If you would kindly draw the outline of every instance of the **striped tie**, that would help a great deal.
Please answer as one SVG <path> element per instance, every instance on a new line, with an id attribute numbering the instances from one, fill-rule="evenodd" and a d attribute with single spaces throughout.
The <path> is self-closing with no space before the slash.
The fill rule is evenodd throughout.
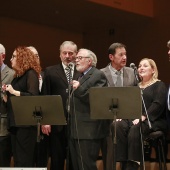
<path id="1" fill-rule="evenodd" d="M 72 80 L 72 75 L 69 73 L 71 73 L 71 69 L 68 65 L 65 69 L 66 70 L 65 74 L 66 72 L 66 77 L 69 84 Z"/>

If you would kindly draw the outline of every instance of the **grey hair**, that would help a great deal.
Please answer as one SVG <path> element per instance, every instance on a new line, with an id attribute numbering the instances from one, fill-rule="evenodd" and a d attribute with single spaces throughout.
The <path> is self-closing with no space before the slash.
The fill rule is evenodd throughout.
<path id="1" fill-rule="evenodd" d="M 97 63 L 97 55 L 96 57 L 95 53 L 88 49 L 81 48 L 80 50 L 79 48 L 79 51 L 84 50 L 88 51 L 87 52 L 87 56 L 85 57 L 88 57 L 92 59 L 92 66 L 96 67 Z"/>
<path id="2" fill-rule="evenodd" d="M 77 46 L 74 42 L 70 41 L 64 41 L 60 46 L 60 51 L 61 51 L 63 46 L 67 44 L 68 45 L 75 46 L 75 52 L 77 52 Z"/>

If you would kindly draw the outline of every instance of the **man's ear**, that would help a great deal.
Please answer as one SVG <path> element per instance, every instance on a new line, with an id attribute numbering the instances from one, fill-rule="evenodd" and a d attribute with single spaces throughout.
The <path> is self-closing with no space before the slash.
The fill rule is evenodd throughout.
<path id="1" fill-rule="evenodd" d="M 109 58 L 112 62 L 114 56 L 112 55 L 114 54 L 109 54 Z"/>
<path id="2" fill-rule="evenodd" d="M 5 58 L 5 54 L 2 54 L 2 59 L 4 62 Z"/>

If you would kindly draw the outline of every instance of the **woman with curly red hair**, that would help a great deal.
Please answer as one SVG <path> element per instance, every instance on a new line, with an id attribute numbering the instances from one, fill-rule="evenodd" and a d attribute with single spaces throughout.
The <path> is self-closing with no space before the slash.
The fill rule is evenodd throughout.
<path id="1" fill-rule="evenodd" d="M 17 126 L 15 123 L 15 119 L 11 104 L 10 97 L 13 96 L 28 96 L 39 95 L 39 77 L 41 70 L 40 64 L 37 60 L 37 56 L 29 49 L 26 47 L 21 47 L 21 46 L 16 48 L 12 55 L 11 62 L 12 67 L 15 71 L 15 77 L 11 83 L 12 84 L 8 84 L 3 87 L 6 92 L 7 90 L 7 97 L 6 97 L 8 113 L 9 130 L 11 133 L 12 146 L 14 161 L 14 166 L 17 167 L 33 167 L 34 165 L 34 156 L 36 141 L 37 131 L 36 126 Z M 23 114 L 22 112 L 23 116 L 24 118 L 24 112 Z"/>

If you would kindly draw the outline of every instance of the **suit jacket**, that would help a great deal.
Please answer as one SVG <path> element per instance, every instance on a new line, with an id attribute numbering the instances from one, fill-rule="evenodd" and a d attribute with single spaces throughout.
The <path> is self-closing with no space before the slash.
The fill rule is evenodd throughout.
<path id="1" fill-rule="evenodd" d="M 63 103 L 64 111 L 66 117 L 67 119 L 68 114 L 67 112 L 66 105 L 68 97 L 68 83 L 63 67 L 61 62 L 60 64 L 52 66 L 46 68 L 44 72 L 44 76 L 43 81 L 41 93 L 43 95 L 61 95 Z M 80 74 L 80 73 L 75 70 L 77 69 L 74 69 L 74 72 L 73 79 L 77 79 Z M 59 131 L 59 128 L 58 129 Z"/>
<path id="2" fill-rule="evenodd" d="M 136 86 L 137 84 L 137 82 L 135 76 L 134 71 L 133 69 L 128 67 L 124 67 L 123 70 L 123 86 Z M 108 86 L 114 87 L 115 86 L 111 72 L 109 68 L 109 66 L 106 67 L 100 70 L 103 71 L 108 81 Z"/>
<path id="3" fill-rule="evenodd" d="M 123 70 L 123 86 L 137 86 L 137 81 L 135 77 L 134 70 L 132 68 L 128 67 L 124 67 Z M 111 70 L 109 68 L 109 64 L 108 66 L 100 70 L 105 74 L 105 75 L 108 81 L 108 85 L 109 87 L 113 87 L 115 86 L 112 74 L 111 75 Z M 111 124 L 113 120 L 110 120 L 110 122 Z M 110 134 L 111 136 L 111 133 Z"/>
<path id="4" fill-rule="evenodd" d="M 0 122 L 1 120 L 0 125 L 1 123 L 0 132 L 0 136 L 6 136 L 8 134 L 7 127 L 7 118 L 6 103 L 2 102 L 0 110 L 1 112 L 1 118 Z M 6 65 L 4 69 L 3 69 L 1 73 L 1 77 L 2 85 L 6 84 L 10 84 L 12 81 L 14 77 L 14 72 L 15 74 L 14 70 L 13 70 Z"/>
<path id="5" fill-rule="evenodd" d="M 107 80 L 104 74 L 99 70 L 94 67 L 92 67 L 80 80 L 80 86 L 74 91 L 72 107 L 71 122 L 71 136 L 75 139 L 79 138 L 80 139 L 98 139 L 103 138 L 108 134 L 109 130 L 109 125 L 107 121 L 108 120 L 95 120 L 90 118 L 90 110 L 89 93 L 89 89 L 92 87 L 102 87 L 107 86 Z"/>

